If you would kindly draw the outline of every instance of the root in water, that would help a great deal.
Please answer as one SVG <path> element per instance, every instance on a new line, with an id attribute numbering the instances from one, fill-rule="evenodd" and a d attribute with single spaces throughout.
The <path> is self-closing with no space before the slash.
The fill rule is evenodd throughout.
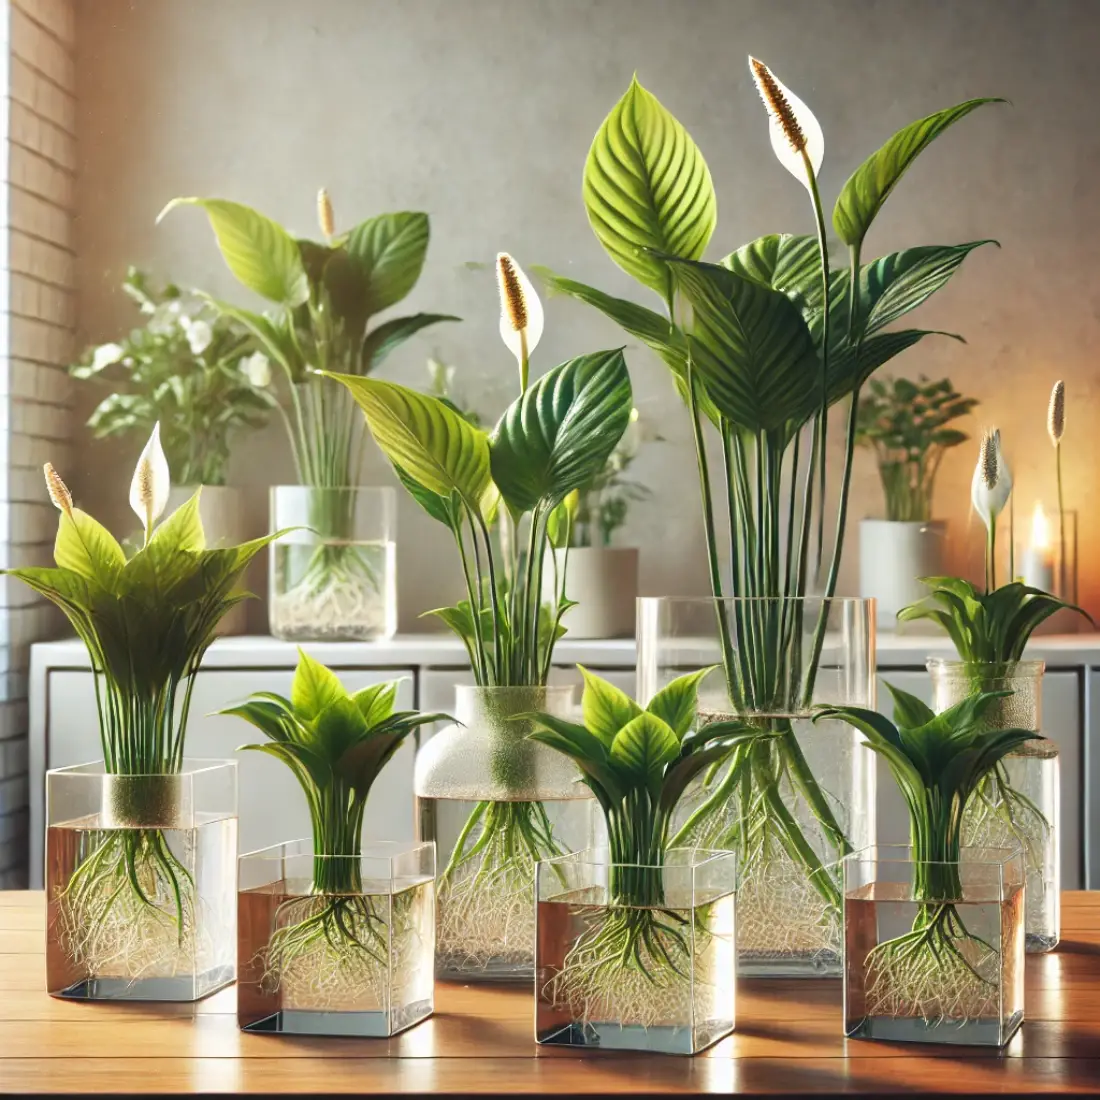
<path id="1" fill-rule="evenodd" d="M 449 863 L 438 881 L 437 955 L 449 969 L 477 971 L 492 967 L 533 967 L 535 942 L 535 863 L 566 853 L 554 836 L 545 808 L 538 802 L 482 802 L 476 806 L 458 838 Z"/>

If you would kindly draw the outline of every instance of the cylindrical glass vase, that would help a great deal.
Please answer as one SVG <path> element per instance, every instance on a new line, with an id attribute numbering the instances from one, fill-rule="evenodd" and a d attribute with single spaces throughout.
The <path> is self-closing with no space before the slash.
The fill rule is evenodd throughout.
<path id="1" fill-rule="evenodd" d="M 575 764 L 566 756 L 528 739 L 533 723 L 516 716 L 539 711 L 570 718 L 573 705 L 573 687 L 457 687 L 455 725 L 445 727 L 419 749 L 414 780 L 418 840 L 435 841 L 438 854 L 436 969 L 438 977 L 466 981 L 530 981 L 534 971 L 535 937 L 535 863 L 592 846 L 593 800 Z"/>
<path id="2" fill-rule="evenodd" d="M 732 1031 L 735 1019 L 735 921 L 736 857 L 733 853 L 681 849 L 668 852 L 662 865 L 615 864 L 605 849 L 595 849 L 538 863 L 537 949 L 535 1031 L 539 1044 L 695 1055 Z"/>
<path id="3" fill-rule="evenodd" d="M 397 623 L 396 588 L 396 495 L 390 487 L 344 487 L 276 486 L 271 489 L 271 529 L 297 528 L 270 545 L 269 625 L 273 636 L 288 641 L 368 641 L 393 637 Z"/>
<path id="4" fill-rule="evenodd" d="M 839 975 L 841 963 L 841 880 L 839 859 L 875 841 L 875 759 L 854 727 L 835 720 L 812 722 L 814 704 L 875 706 L 874 600 L 859 599 L 781 598 L 645 598 L 638 601 L 638 700 L 644 702 L 675 677 L 714 665 L 698 691 L 699 724 L 738 719 L 759 729 L 761 736 L 708 771 L 685 792 L 674 818 L 671 845 L 735 851 L 739 859 L 737 942 L 739 975 L 756 977 L 811 977 Z"/>
<path id="5" fill-rule="evenodd" d="M 424 842 L 365 843 L 360 857 L 315 854 L 312 840 L 298 840 L 242 855 L 239 860 L 237 1021 L 241 1030 L 273 1034 L 357 1037 L 389 1037 L 428 1017 L 433 1010 L 435 846 Z"/>
<path id="6" fill-rule="evenodd" d="M 844 859 L 845 1035 L 854 1038 L 1003 1047 L 1024 1020 L 1024 866 L 1019 850 L 962 848 L 958 864 L 915 861 L 910 847 L 883 845 L 855 853 Z"/>
<path id="7" fill-rule="evenodd" d="M 107 773 L 102 762 L 47 771 L 46 897 L 47 901 L 47 991 L 54 996 L 85 1000 L 195 1001 L 235 980 L 237 808 L 236 762 L 185 759 L 179 775 L 117 775 Z"/>
<path id="8" fill-rule="evenodd" d="M 976 847 L 1018 847 L 1023 851 L 1026 870 L 1026 949 L 1030 954 L 1050 951 L 1057 945 L 1060 934 L 1060 764 L 1057 744 L 1046 737 L 1024 744 L 1001 760 L 983 781 L 966 807 L 963 826 L 963 843 Z M 1022 660 L 1008 664 L 975 664 L 954 660 L 930 659 L 927 663 L 933 686 L 934 709 L 939 712 L 978 692 L 1009 691 L 1013 693 L 991 705 L 984 721 L 988 729 L 1022 728 L 1040 732 L 1042 728 L 1042 680 L 1045 666 L 1042 660 Z"/>

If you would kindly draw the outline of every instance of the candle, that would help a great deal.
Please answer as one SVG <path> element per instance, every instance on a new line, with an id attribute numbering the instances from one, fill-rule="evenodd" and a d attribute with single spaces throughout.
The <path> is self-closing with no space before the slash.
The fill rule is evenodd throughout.
<path id="1" fill-rule="evenodd" d="M 1025 585 L 1047 592 L 1054 592 L 1054 578 L 1055 554 L 1049 524 L 1041 503 L 1037 503 L 1033 514 L 1030 543 L 1023 556 L 1023 581 Z"/>

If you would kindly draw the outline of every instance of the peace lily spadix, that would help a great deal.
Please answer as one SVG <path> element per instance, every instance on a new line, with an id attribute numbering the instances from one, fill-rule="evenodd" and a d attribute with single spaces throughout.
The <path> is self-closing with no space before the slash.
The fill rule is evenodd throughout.
<path id="1" fill-rule="evenodd" d="M 913 162 L 941 133 L 992 99 L 972 99 L 920 119 L 899 131 L 860 165 L 841 188 L 832 211 L 833 229 L 848 249 L 848 271 L 844 277 L 831 273 L 823 212 L 815 174 L 825 148 L 815 116 L 762 63 L 751 67 L 767 107 L 776 155 L 807 186 L 812 205 L 806 233 L 773 233 L 702 261 L 717 227 L 717 201 L 707 161 L 686 128 L 635 78 L 598 128 L 587 157 L 581 194 L 591 227 L 612 260 L 658 298 L 660 312 L 561 276 L 549 275 L 548 286 L 596 307 L 663 360 L 688 411 L 698 466 L 709 578 L 729 711 L 775 725 L 768 716 L 797 713 L 812 702 L 831 600 L 836 591 L 844 542 L 860 389 L 878 368 L 934 333 L 896 324 L 949 282 L 969 253 L 989 241 L 912 247 L 863 263 L 862 250 L 869 229 Z M 839 905 L 839 883 L 824 868 L 850 847 L 836 808 L 816 781 L 789 722 L 759 750 L 755 768 L 716 776 L 695 836 L 740 848 L 742 876 L 750 881 L 774 858 L 746 839 L 766 834 L 785 838 L 776 851 L 790 855 L 803 882 L 812 883 L 833 912 Z M 827 485 L 828 411 L 840 404 L 846 416 L 844 458 L 835 484 Z M 790 807 L 768 798 L 767 775 L 791 776 Z M 811 590 L 825 599 L 803 647 L 805 598 Z M 736 834 L 709 836 L 735 799 Z M 825 528 L 825 501 L 838 500 L 831 538 Z M 820 839 L 807 837 L 806 822 L 820 829 Z M 735 643 L 746 636 L 762 641 L 750 647 Z"/>
<path id="2" fill-rule="evenodd" d="M 541 338 L 544 325 L 543 307 L 535 289 L 523 270 L 509 254 L 498 253 L 496 267 L 501 303 L 500 333 L 502 340 L 516 358 L 520 373 L 520 393 L 527 390 L 530 357 Z"/>
<path id="3" fill-rule="evenodd" d="M 148 544 L 154 525 L 166 508 L 171 487 L 167 459 L 160 443 L 160 426 L 158 421 L 136 465 L 130 488 L 129 504 L 142 523 L 145 543 Z"/>
<path id="4" fill-rule="evenodd" d="M 996 587 L 996 539 L 997 521 L 1008 502 L 1012 491 L 1012 477 L 1001 448 L 1000 433 L 998 429 L 988 429 L 983 434 L 976 465 L 972 479 L 971 498 L 974 509 L 985 524 L 987 531 L 985 566 L 987 590 L 991 590 Z"/>

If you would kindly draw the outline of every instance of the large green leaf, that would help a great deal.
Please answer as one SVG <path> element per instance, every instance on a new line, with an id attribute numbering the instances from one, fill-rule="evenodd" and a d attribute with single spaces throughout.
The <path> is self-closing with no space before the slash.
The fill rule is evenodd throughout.
<path id="1" fill-rule="evenodd" d="M 365 720 L 368 727 L 372 728 L 392 715 L 395 703 L 398 685 L 398 681 L 388 681 L 361 689 L 351 695 L 351 699 L 359 709 Z"/>
<path id="2" fill-rule="evenodd" d="M 880 367 L 927 336 L 942 335 L 961 341 L 961 337 L 952 334 L 926 330 L 911 330 L 905 329 L 876 334 L 862 341 L 857 348 L 846 344 L 829 358 L 829 403 L 833 404 L 857 390 Z"/>
<path id="3" fill-rule="evenodd" d="M 651 782 L 661 776 L 664 766 L 677 758 L 680 748 L 679 741 L 672 729 L 663 720 L 652 714 L 643 712 L 626 724 L 616 735 L 610 747 L 610 754 L 612 761 L 642 781 Z"/>
<path id="4" fill-rule="evenodd" d="M 815 237 L 789 234 L 770 234 L 747 243 L 720 261 L 720 265 L 745 278 L 752 279 L 772 289 L 782 291 L 803 307 L 821 308 L 821 271 L 819 246 Z"/>
<path id="5" fill-rule="evenodd" d="M 245 205 L 225 200 L 187 197 L 171 200 L 158 217 L 158 222 L 170 211 L 179 205 L 198 205 L 206 211 L 224 259 L 235 277 L 245 286 L 270 300 L 291 308 L 304 303 L 309 298 L 309 283 L 297 243 L 279 224 Z"/>
<path id="6" fill-rule="evenodd" d="M 678 738 L 682 739 L 689 731 L 695 718 L 698 689 L 701 682 L 716 666 L 711 666 L 678 677 L 657 692 L 645 707 L 646 711 L 659 717 L 671 727 Z"/>
<path id="7" fill-rule="evenodd" d="M 657 292 L 666 303 L 671 300 L 673 281 L 665 261 L 651 250 L 693 260 L 702 256 L 716 225 L 717 207 L 711 177 L 702 155 L 682 125 L 635 79 L 596 133 L 586 162 L 583 183 L 583 199 L 593 231 L 615 263 L 640 282 Z"/>
<path id="8" fill-rule="evenodd" d="M 200 488 L 155 529 L 149 545 L 188 551 L 202 551 L 207 547 L 199 509 Z"/>
<path id="9" fill-rule="evenodd" d="M 361 369 L 364 374 L 370 373 L 394 350 L 422 329 L 441 322 L 461 320 L 457 316 L 428 313 L 420 313 L 391 319 L 375 327 L 366 334 L 361 352 Z"/>
<path id="10" fill-rule="evenodd" d="M 88 580 L 94 581 L 109 590 L 126 563 L 125 553 L 109 531 L 91 516 L 79 509 L 73 508 L 71 514 L 61 512 L 54 548 L 54 559 L 60 569 L 69 570 Z"/>
<path id="11" fill-rule="evenodd" d="M 749 431 L 770 431 L 804 418 L 817 405 L 820 366 L 811 334 L 796 305 L 783 293 L 717 265 L 673 261 L 678 281 L 693 308 L 692 343 L 693 361 L 706 390 L 717 409 L 734 424 Z"/>
<path id="12" fill-rule="evenodd" d="M 606 680 L 588 671 L 585 667 L 577 665 L 585 682 L 582 698 L 582 710 L 585 726 L 607 746 L 611 745 L 617 733 L 642 711 L 638 704 L 625 693 Z"/>
<path id="13" fill-rule="evenodd" d="M 372 436 L 392 463 L 425 489 L 447 499 L 456 492 L 472 510 L 478 513 L 490 482 L 488 440 L 485 432 L 474 427 L 439 400 L 393 383 L 347 375 L 330 375 L 347 386 L 364 412 Z"/>
<path id="14" fill-rule="evenodd" d="M 338 701 L 347 698 L 347 693 L 337 676 L 325 666 L 300 649 L 298 665 L 292 683 L 290 700 L 297 716 L 304 721 L 312 721 Z"/>
<path id="15" fill-rule="evenodd" d="M 586 486 L 602 469 L 628 426 L 633 401 L 630 381 L 621 349 L 584 355 L 560 365 L 536 381 L 503 415 L 490 440 L 492 478 L 506 503 L 517 514 L 531 510 L 541 502 L 553 509 L 570 491 Z"/>
<path id="16" fill-rule="evenodd" d="M 445 497 L 426 488 L 409 475 L 402 467 L 394 464 L 393 468 L 400 482 L 415 502 L 430 516 L 453 530 L 460 519 L 460 499 L 453 492 L 449 497 Z"/>
<path id="17" fill-rule="evenodd" d="M 368 315 L 376 314 L 403 299 L 412 289 L 418 280 L 425 260 L 430 234 L 428 214 L 419 212 L 400 212 L 375 216 L 357 225 L 349 234 L 346 247 L 349 258 L 353 260 L 365 277 L 367 288 L 365 308 Z"/>
<path id="18" fill-rule="evenodd" d="M 856 170 L 841 190 L 833 212 L 833 225 L 842 240 L 851 247 L 859 249 L 875 217 L 905 172 L 921 152 L 937 137 L 956 122 L 984 104 L 1005 101 L 995 98 L 979 98 L 969 100 L 916 121 L 897 132 Z"/>

